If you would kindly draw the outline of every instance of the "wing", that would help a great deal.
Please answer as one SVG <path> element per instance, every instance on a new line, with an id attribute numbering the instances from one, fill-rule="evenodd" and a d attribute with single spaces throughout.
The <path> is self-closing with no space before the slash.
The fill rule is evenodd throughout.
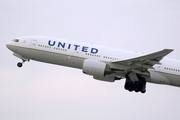
<path id="1" fill-rule="evenodd" d="M 130 68 L 132 68 L 131 72 L 132 71 L 133 71 L 137 73 L 145 73 L 143 74 L 147 75 L 146 70 L 147 72 L 148 67 L 149 68 L 153 69 L 153 65 L 158 64 L 162 64 L 159 61 L 165 56 L 174 50 L 172 49 L 166 49 L 153 53 L 138 57 L 130 59 L 123 60 L 119 61 L 112 61 L 112 63 L 115 63 L 127 66 Z"/>

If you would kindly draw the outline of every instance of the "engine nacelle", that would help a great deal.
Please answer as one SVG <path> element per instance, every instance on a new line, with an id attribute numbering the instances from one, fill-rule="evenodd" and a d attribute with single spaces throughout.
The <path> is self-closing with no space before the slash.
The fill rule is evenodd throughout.
<path id="1" fill-rule="evenodd" d="M 107 75 L 105 76 L 100 76 L 102 77 L 98 76 L 93 76 L 94 79 L 108 82 L 114 82 L 115 80 L 119 80 L 123 78 L 116 76 Z"/>
<path id="2" fill-rule="evenodd" d="M 101 62 L 97 60 L 89 59 L 85 59 L 83 64 L 83 68 L 82 66 L 83 73 L 94 76 L 98 76 L 103 77 L 106 75 L 111 74 L 111 71 L 110 66 L 103 62 Z"/>

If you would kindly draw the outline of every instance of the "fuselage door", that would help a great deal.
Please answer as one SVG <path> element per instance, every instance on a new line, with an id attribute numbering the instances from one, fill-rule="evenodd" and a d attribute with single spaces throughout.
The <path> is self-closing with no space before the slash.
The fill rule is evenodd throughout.
<path id="1" fill-rule="evenodd" d="M 32 48 L 36 48 L 37 41 L 35 40 L 31 40 L 31 41 L 30 45 L 31 43 L 30 47 Z"/>

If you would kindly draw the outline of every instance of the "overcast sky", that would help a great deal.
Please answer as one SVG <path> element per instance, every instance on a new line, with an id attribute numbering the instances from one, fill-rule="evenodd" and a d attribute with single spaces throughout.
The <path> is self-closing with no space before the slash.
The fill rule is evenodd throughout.
<path id="1" fill-rule="evenodd" d="M 19 68 L 15 65 L 22 60 L 13 56 L 11 51 L 8 50 L 5 45 L 9 41 L 20 36 L 38 35 L 49 36 L 67 39 L 122 49 L 146 53 L 150 53 L 167 48 L 175 49 L 172 53 L 166 57 L 180 59 L 180 1 L 178 0 L 74 0 L 33 0 L 29 1 L 21 0 L 0 0 L 0 54 L 1 58 L 0 67 L 0 120 L 89 120 L 133 120 L 153 120 L 151 119 L 167 120 L 171 119 L 175 120 L 179 120 L 180 102 L 180 88 L 170 86 L 147 83 L 147 90 L 146 94 L 124 91 L 124 80 L 118 81 L 113 83 L 109 83 L 95 80 L 90 76 L 83 74 L 82 70 L 32 61 L 26 62 L 22 68 Z"/>

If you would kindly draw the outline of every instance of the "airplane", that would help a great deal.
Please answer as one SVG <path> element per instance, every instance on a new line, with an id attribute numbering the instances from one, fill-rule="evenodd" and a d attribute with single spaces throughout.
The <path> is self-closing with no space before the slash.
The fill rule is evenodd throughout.
<path id="1" fill-rule="evenodd" d="M 146 92 L 146 82 L 158 84 L 162 84 L 180 87 L 180 70 L 179 63 L 180 65 L 180 60 L 168 58 L 164 57 L 173 51 L 173 49 L 165 49 L 149 54 L 145 54 L 129 51 L 111 48 L 95 45 L 79 42 L 68 40 L 51 37 L 41 36 L 25 36 L 19 37 L 14 39 L 6 44 L 7 48 L 13 52 L 13 55 L 23 60 L 16 65 L 21 68 L 23 64 L 27 61 L 33 60 L 42 62 L 64 66 L 76 68 L 81 69 L 84 74 L 91 75 L 95 79 L 108 82 L 113 82 L 121 79 L 125 79 L 124 88 L 129 91 L 132 92 L 132 91 L 144 93 Z"/>

